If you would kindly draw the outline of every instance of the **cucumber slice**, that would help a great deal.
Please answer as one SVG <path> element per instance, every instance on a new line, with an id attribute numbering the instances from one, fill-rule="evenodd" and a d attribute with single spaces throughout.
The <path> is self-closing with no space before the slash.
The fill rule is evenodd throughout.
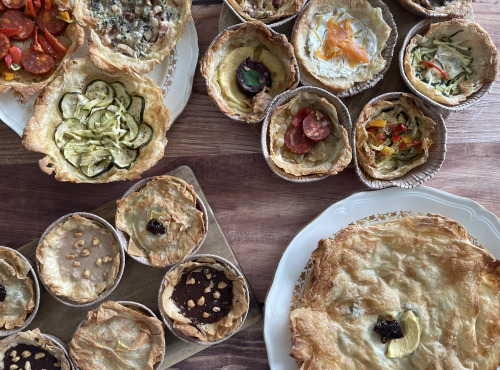
<path id="1" fill-rule="evenodd" d="M 153 130 L 150 125 L 146 124 L 147 123 L 143 123 L 139 126 L 138 131 L 138 133 L 135 139 L 132 141 L 125 143 L 126 146 L 132 149 L 139 149 L 143 147 L 148 144 L 151 140 L 153 136 Z"/>
<path id="2" fill-rule="evenodd" d="M 106 107 L 112 103 L 115 96 L 115 92 L 112 86 L 106 82 L 102 80 L 94 80 L 88 84 L 85 90 L 85 95 L 90 101 L 85 108 L 89 109 L 93 107 L 88 108 L 89 103 L 95 103 L 94 107 L 95 106 L 100 107 Z"/>
<path id="3" fill-rule="evenodd" d="M 128 113 L 126 113 L 122 116 L 121 117 L 122 129 L 128 130 L 128 134 L 127 132 L 122 139 L 124 141 L 130 142 L 134 140 L 137 136 L 139 131 L 138 129 L 139 125 L 138 124 L 132 115 Z"/>
<path id="4" fill-rule="evenodd" d="M 122 82 L 118 81 L 111 83 L 111 85 L 114 89 L 116 95 L 115 97 L 124 107 L 126 110 L 130 106 L 132 99 L 130 95 L 129 95 L 125 86 Z"/>
<path id="5" fill-rule="evenodd" d="M 131 97 L 131 103 L 127 110 L 134 118 L 137 123 L 140 124 L 143 122 L 143 116 L 145 105 L 145 101 L 143 97 L 138 95 L 135 95 Z"/>
<path id="6" fill-rule="evenodd" d="M 85 176 L 91 178 L 96 177 L 110 170 L 113 166 L 113 158 L 111 154 L 108 150 L 104 149 L 98 149 L 90 152 L 84 153 L 81 156 L 80 164 L 79 165 L 80 169 Z"/>
<path id="7" fill-rule="evenodd" d="M 82 115 L 82 107 L 89 102 L 88 98 L 84 95 L 80 93 L 76 92 L 68 92 L 70 93 L 65 93 L 59 101 L 59 109 L 64 119 L 65 118 L 70 118 L 77 117 L 81 115 L 85 117 L 84 112 Z"/>
<path id="8" fill-rule="evenodd" d="M 62 121 L 56 128 L 54 135 L 54 140 L 57 147 L 61 149 L 69 141 L 75 137 L 69 133 L 74 132 L 78 132 L 86 130 L 87 128 L 82 122 L 74 118 L 70 118 Z"/>
<path id="9" fill-rule="evenodd" d="M 120 144 L 120 147 L 113 147 L 115 146 L 109 148 L 112 154 L 114 162 L 114 166 L 120 169 L 129 169 L 132 164 L 139 156 L 139 151 L 135 149 L 131 149 L 124 146 Z"/>

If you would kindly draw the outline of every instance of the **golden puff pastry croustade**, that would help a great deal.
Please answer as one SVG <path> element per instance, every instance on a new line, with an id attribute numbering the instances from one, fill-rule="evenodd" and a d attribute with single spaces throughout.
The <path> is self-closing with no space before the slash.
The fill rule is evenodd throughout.
<path id="1" fill-rule="evenodd" d="M 292 310 L 290 316 L 293 332 L 291 356 L 299 361 L 301 369 L 426 369 L 433 368 L 448 369 L 469 368 L 489 370 L 496 369 L 500 361 L 500 322 L 498 318 L 500 310 L 500 262 L 488 251 L 472 244 L 464 227 L 451 219 L 435 214 L 404 217 L 379 224 L 347 227 L 336 234 L 334 239 L 322 239 L 311 256 L 314 266 L 310 278 L 310 285 L 300 300 L 298 308 Z"/>
<path id="2" fill-rule="evenodd" d="M 465 17 L 471 8 L 472 0 L 399 0 L 402 6 L 412 12 L 430 17 L 446 16 L 451 17 Z"/>
<path id="3" fill-rule="evenodd" d="M 306 1 L 307 0 L 276 0 L 272 1 L 266 0 L 227 0 L 230 6 L 242 17 L 247 21 L 256 20 L 267 24 L 277 20 L 297 14 Z"/>
<path id="4" fill-rule="evenodd" d="M 298 70 L 293 52 L 293 48 L 284 35 L 278 34 L 270 30 L 261 22 L 253 21 L 228 28 L 213 41 L 200 63 L 200 70 L 206 81 L 208 93 L 212 99 L 224 113 L 235 119 L 251 123 L 259 122 L 263 117 L 267 108 L 274 97 L 288 89 L 294 89 L 298 84 Z"/>

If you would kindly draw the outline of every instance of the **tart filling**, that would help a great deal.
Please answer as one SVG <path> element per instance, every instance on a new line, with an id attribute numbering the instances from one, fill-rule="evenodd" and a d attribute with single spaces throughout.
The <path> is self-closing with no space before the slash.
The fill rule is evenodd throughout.
<path id="1" fill-rule="evenodd" d="M 265 0 L 228 0 L 228 2 L 241 16 L 247 20 L 257 20 L 266 23 L 270 23 L 279 19 L 297 14 L 306 0 L 271 0 L 273 1 Z"/>
<path id="2" fill-rule="evenodd" d="M 409 8 L 419 12 L 424 13 L 430 16 L 435 16 L 439 15 L 446 14 L 451 17 L 464 17 L 468 13 L 471 6 L 472 0 L 399 0 L 403 5 Z"/>

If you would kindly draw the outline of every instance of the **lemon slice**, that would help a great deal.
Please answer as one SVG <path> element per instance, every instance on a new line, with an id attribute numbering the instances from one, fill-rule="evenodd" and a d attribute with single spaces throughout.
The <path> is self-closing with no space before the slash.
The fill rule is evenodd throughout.
<path id="1" fill-rule="evenodd" d="M 421 329 L 418 317 L 415 316 L 411 310 L 409 310 L 404 314 L 402 319 L 403 325 L 403 329 L 404 337 L 396 339 L 391 339 L 388 344 L 387 351 L 387 357 L 392 358 L 399 358 L 409 354 L 416 350 L 420 341 Z"/>

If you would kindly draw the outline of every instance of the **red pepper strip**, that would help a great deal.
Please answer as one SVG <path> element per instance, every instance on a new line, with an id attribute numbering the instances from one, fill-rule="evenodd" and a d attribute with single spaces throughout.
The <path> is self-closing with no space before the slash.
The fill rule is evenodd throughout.
<path id="1" fill-rule="evenodd" d="M 441 73 L 445 80 L 448 80 L 449 76 L 447 72 L 434 63 L 431 62 L 426 60 L 422 60 L 421 62 L 428 68 L 434 68 L 438 70 Z"/>
<path id="2" fill-rule="evenodd" d="M 13 62 L 12 57 L 8 52 L 7 54 L 4 59 L 6 64 L 9 70 L 10 68 L 11 70 L 12 60 Z"/>
<path id="3" fill-rule="evenodd" d="M 50 11 L 52 7 L 51 0 L 45 0 L 44 2 L 45 6 L 45 10 L 49 11 L 49 9 Z"/>
<path id="4" fill-rule="evenodd" d="M 373 132 L 372 133 L 377 131 L 378 129 L 378 127 L 372 126 L 373 127 L 369 127 L 367 131 L 369 132 Z"/>
<path id="5" fill-rule="evenodd" d="M 401 136 L 397 136 L 399 135 L 393 133 L 391 139 L 393 142 L 394 143 L 399 142 L 401 140 Z"/>
<path id="6" fill-rule="evenodd" d="M 402 150 L 408 147 L 419 145 L 421 144 L 421 141 L 412 141 L 414 142 L 407 143 L 403 143 L 399 145 L 399 150 Z"/>
<path id="7" fill-rule="evenodd" d="M 292 122 L 292 125 L 296 127 L 304 120 L 311 111 L 311 109 L 307 107 L 305 107 L 295 114 L 295 115 Z"/>
<path id="8" fill-rule="evenodd" d="M 27 0 L 24 13 L 30 17 L 33 18 L 37 17 L 36 16 L 36 14 L 33 3 L 33 0 Z"/>
<path id="9" fill-rule="evenodd" d="M 10 53 L 13 62 L 19 65 L 21 64 L 22 52 L 22 48 L 21 50 L 18 46 L 12 45 L 9 50 L 9 55 Z"/>
<path id="10" fill-rule="evenodd" d="M 377 146 L 381 144 L 381 143 L 385 141 L 386 137 L 385 133 L 382 131 L 378 134 L 377 139 Z"/>
<path id="11" fill-rule="evenodd" d="M 33 49 L 37 51 L 38 52 L 44 52 L 44 51 L 38 40 L 38 26 L 35 26 L 33 34 Z"/>
<path id="12" fill-rule="evenodd" d="M 19 34 L 22 30 L 23 29 L 17 28 L 0 28 L 0 32 L 9 37 L 12 36 Z"/>
<path id="13" fill-rule="evenodd" d="M 5 6 L 0 2 L 0 11 L 4 11 L 5 10 Z"/>
<path id="14" fill-rule="evenodd" d="M 392 132 L 393 135 L 398 135 L 403 132 L 407 130 L 407 128 L 404 124 L 400 123 Z"/>
<path id="15" fill-rule="evenodd" d="M 32 0 L 34 1 L 34 5 L 39 8 L 41 8 L 42 4 L 41 5 L 41 0 Z"/>
<path id="16" fill-rule="evenodd" d="M 39 34 L 38 37 L 38 41 L 42 48 L 45 53 L 57 59 L 61 56 L 60 55 L 51 45 L 47 40 L 43 34 Z"/>
<path id="17" fill-rule="evenodd" d="M 49 32 L 46 30 L 44 30 L 44 33 L 46 38 L 52 47 L 57 51 L 62 53 L 66 53 L 68 49 L 67 48 L 64 44 Z"/>

